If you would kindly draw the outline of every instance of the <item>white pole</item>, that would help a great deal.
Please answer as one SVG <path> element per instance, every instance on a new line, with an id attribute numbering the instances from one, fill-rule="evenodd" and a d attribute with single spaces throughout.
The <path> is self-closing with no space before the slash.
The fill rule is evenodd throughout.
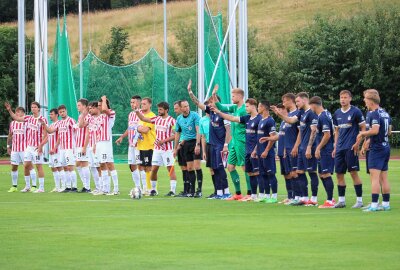
<path id="1" fill-rule="evenodd" d="M 198 89 L 198 94 L 199 100 L 200 102 L 204 102 L 204 91 L 205 81 L 204 83 L 205 75 L 205 52 L 204 45 L 205 47 L 204 40 L 204 1 L 206 0 L 198 0 L 198 8 L 197 6 L 198 12 L 198 83 L 197 81 Z"/>
<path id="2" fill-rule="evenodd" d="M 40 98 L 40 64 L 39 60 L 40 58 L 40 44 L 39 17 L 39 0 L 34 0 L 34 18 L 35 38 L 35 42 L 34 40 L 35 48 L 35 101 L 39 102 Z"/>
<path id="3" fill-rule="evenodd" d="M 164 98 L 167 103 L 168 101 L 168 57 L 167 38 L 167 5 L 166 0 L 163 0 L 164 12 Z"/>
<path id="4" fill-rule="evenodd" d="M 25 79 L 25 0 L 18 0 L 18 106 L 26 108 L 26 100 Z"/>
<path id="5" fill-rule="evenodd" d="M 229 18 L 233 16 L 235 17 L 235 23 L 232 24 L 230 29 L 229 30 L 229 68 L 230 76 L 231 78 L 232 88 L 236 88 L 237 86 L 237 53 L 236 32 L 236 15 L 235 0 L 229 0 L 229 4 L 228 17 Z"/>
<path id="6" fill-rule="evenodd" d="M 227 27 L 227 31 L 223 40 L 221 47 L 221 49 L 218 56 L 213 73 L 210 81 L 208 89 L 206 94 L 206 98 L 209 96 L 212 85 L 214 81 L 217 70 L 221 57 L 223 53 L 223 48 L 224 48 L 227 41 L 228 33 L 229 35 L 229 30 L 232 24 L 234 17 L 230 17 L 229 22 Z M 235 7 L 236 8 L 240 0 L 237 0 Z"/>
<path id="7" fill-rule="evenodd" d="M 247 0 L 240 0 L 239 11 L 239 86 L 245 93 L 245 99 L 249 98 L 248 97 L 248 58 L 247 35 Z"/>
<path id="8" fill-rule="evenodd" d="M 79 54 L 80 72 L 80 98 L 83 98 L 83 57 L 82 35 L 82 0 L 79 0 Z"/>

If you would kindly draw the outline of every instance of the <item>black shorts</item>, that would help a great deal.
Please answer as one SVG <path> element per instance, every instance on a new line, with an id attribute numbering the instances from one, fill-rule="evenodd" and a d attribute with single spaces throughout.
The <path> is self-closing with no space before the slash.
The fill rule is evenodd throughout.
<path id="1" fill-rule="evenodd" d="M 184 161 L 183 151 L 183 147 L 181 146 L 178 151 L 177 154 L 178 162 L 179 166 L 185 166 L 187 165 L 185 159 Z"/>
<path id="2" fill-rule="evenodd" d="M 196 140 L 188 140 L 190 141 L 185 141 L 182 147 L 183 153 L 183 159 L 185 163 L 189 162 L 193 162 L 195 158 L 195 152 Z"/>
<path id="3" fill-rule="evenodd" d="M 148 167 L 152 166 L 152 160 L 153 150 L 140 150 L 140 158 L 141 164 L 139 165 L 143 166 Z"/>
<path id="4" fill-rule="evenodd" d="M 207 143 L 206 146 L 206 167 L 210 168 L 211 166 L 211 154 L 212 148 L 211 144 Z"/>

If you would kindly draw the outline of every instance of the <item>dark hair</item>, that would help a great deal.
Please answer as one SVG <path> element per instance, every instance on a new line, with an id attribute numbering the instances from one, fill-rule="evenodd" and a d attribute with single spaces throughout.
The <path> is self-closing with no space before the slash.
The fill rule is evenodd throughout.
<path id="1" fill-rule="evenodd" d="M 206 100 L 204 103 L 205 106 L 208 106 L 209 104 L 209 100 Z"/>
<path id="2" fill-rule="evenodd" d="M 322 101 L 321 97 L 317 96 L 314 96 L 310 99 L 309 104 L 314 104 L 320 106 L 322 106 Z"/>
<path id="3" fill-rule="evenodd" d="M 159 103 L 158 102 L 157 107 L 163 108 L 164 110 L 168 110 L 169 112 L 169 104 L 166 102 L 164 101 Z"/>
<path id="4" fill-rule="evenodd" d="M 295 98 L 296 98 L 295 94 L 291 93 L 287 93 L 282 96 L 282 100 L 285 99 L 290 99 L 293 103 L 295 102 Z"/>
<path id="5" fill-rule="evenodd" d="M 131 99 L 142 100 L 141 96 L 137 95 L 135 95 L 131 97 Z"/>
<path id="6" fill-rule="evenodd" d="M 308 93 L 304 92 L 300 92 L 298 93 L 297 93 L 296 97 L 305 98 L 307 98 L 308 100 L 309 96 Z"/>
<path id="7" fill-rule="evenodd" d="M 268 111 L 270 108 L 270 102 L 266 100 L 261 100 L 263 101 L 260 101 L 261 106 L 262 104 Z"/>
<path id="8" fill-rule="evenodd" d="M 88 100 L 86 98 L 82 98 L 77 101 L 78 102 L 85 106 L 88 106 Z"/>
<path id="9" fill-rule="evenodd" d="M 58 115 L 58 109 L 56 108 L 54 108 L 50 110 L 50 113 L 52 113 L 52 112 L 57 115 Z"/>
<path id="10" fill-rule="evenodd" d="M 99 108 L 98 107 L 98 101 L 92 101 L 90 102 L 89 102 L 88 106 L 93 107 Z"/>
<path id="11" fill-rule="evenodd" d="M 175 105 L 181 106 L 181 102 L 183 101 L 180 100 L 178 100 L 174 102 L 174 106 Z"/>
<path id="12" fill-rule="evenodd" d="M 20 111 L 24 113 L 25 113 L 25 109 L 22 107 L 18 107 L 14 110 L 16 111 Z"/>
<path id="13" fill-rule="evenodd" d="M 257 100 L 253 98 L 248 98 L 245 103 L 247 103 L 251 105 L 257 106 Z"/>
<path id="14" fill-rule="evenodd" d="M 62 109 L 66 110 L 66 106 L 62 104 L 63 105 L 58 106 L 58 110 L 62 110 Z"/>
<path id="15" fill-rule="evenodd" d="M 110 109 L 110 103 L 108 98 L 106 98 L 106 104 L 108 109 Z M 99 102 L 102 102 L 102 100 L 100 97 Z"/>
<path id="16" fill-rule="evenodd" d="M 145 100 L 149 102 L 149 104 L 152 104 L 152 99 L 150 97 L 146 97 L 142 99 L 144 101 Z"/>
<path id="17" fill-rule="evenodd" d="M 34 101 L 32 103 L 31 101 L 31 106 L 34 105 L 36 105 L 40 110 L 41 107 L 39 103 L 40 102 Z"/>
<path id="18" fill-rule="evenodd" d="M 284 105 L 281 103 L 280 103 L 275 106 L 280 109 L 285 109 Z"/>
<path id="19" fill-rule="evenodd" d="M 339 96 L 343 94 L 347 94 L 351 97 L 352 97 L 352 93 L 348 90 L 341 90 L 339 94 Z"/>

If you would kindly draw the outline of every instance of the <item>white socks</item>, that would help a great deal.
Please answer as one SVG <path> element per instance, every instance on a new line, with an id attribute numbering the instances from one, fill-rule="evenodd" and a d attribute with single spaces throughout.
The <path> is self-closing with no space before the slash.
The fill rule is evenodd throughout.
<path id="1" fill-rule="evenodd" d="M 113 183 L 114 188 L 113 191 L 115 192 L 119 192 L 119 184 L 117 171 L 114 168 L 114 170 L 110 172 Z"/>
<path id="2" fill-rule="evenodd" d="M 108 192 L 106 193 L 110 192 L 110 182 L 111 180 L 108 174 L 108 170 L 103 170 L 101 171 L 102 173 L 102 191 L 104 192 Z"/>
<path id="3" fill-rule="evenodd" d="M 17 186 L 18 178 L 18 171 L 11 171 L 12 183 L 13 186 Z"/>
<path id="4" fill-rule="evenodd" d="M 30 177 L 32 181 L 32 186 L 35 186 L 36 188 L 37 184 L 37 177 L 36 172 L 33 168 L 31 171 L 30 169 Z"/>
<path id="5" fill-rule="evenodd" d="M 44 178 L 39 178 L 39 188 L 40 190 L 44 190 Z"/>
<path id="6" fill-rule="evenodd" d="M 90 172 L 89 167 L 83 167 L 81 168 L 82 172 L 81 171 L 82 175 L 82 178 L 83 176 L 82 180 L 84 188 L 87 188 L 85 189 L 90 190 Z"/>
<path id="7" fill-rule="evenodd" d="M 60 189 L 60 180 L 59 173 L 58 171 L 54 171 L 53 174 L 54 181 L 55 185 L 55 187 L 57 190 Z"/>
<path id="8" fill-rule="evenodd" d="M 140 174 L 143 190 L 145 191 L 147 190 L 146 175 L 146 173 L 143 169 L 141 172 L 140 170 Z"/>
<path id="9" fill-rule="evenodd" d="M 95 189 L 97 190 L 101 190 L 100 179 L 98 171 L 96 167 L 91 167 L 90 169 L 93 176 L 94 181 L 95 185 Z M 90 177 L 89 179 L 89 187 L 90 185 Z"/>
<path id="10" fill-rule="evenodd" d="M 151 188 L 152 190 L 156 190 L 157 185 L 157 181 L 153 181 L 152 179 L 151 184 Z"/>
<path id="11" fill-rule="evenodd" d="M 24 176 L 25 182 L 26 187 L 29 188 L 30 188 L 30 176 Z"/>
<path id="12" fill-rule="evenodd" d="M 133 181 L 135 185 L 135 187 L 141 188 L 140 187 L 140 174 L 138 169 L 135 170 L 131 173 Z"/>
<path id="13" fill-rule="evenodd" d="M 77 175 L 75 171 L 74 170 L 70 172 L 69 171 L 71 182 L 72 188 L 77 188 Z"/>
<path id="14" fill-rule="evenodd" d="M 59 176 L 61 184 L 61 188 L 63 191 L 66 187 L 66 175 L 64 171 L 64 170 L 60 171 L 59 172 Z"/>
<path id="15" fill-rule="evenodd" d="M 170 190 L 174 193 L 176 193 L 176 187 L 177 181 L 175 180 L 170 180 Z"/>

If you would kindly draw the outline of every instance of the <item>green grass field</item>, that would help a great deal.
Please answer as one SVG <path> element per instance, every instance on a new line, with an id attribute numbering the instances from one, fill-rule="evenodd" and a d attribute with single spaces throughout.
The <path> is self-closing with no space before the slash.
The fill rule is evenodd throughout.
<path id="1" fill-rule="evenodd" d="M 1 181 L 0 186 L 0 269 L 238 269 L 398 269 L 400 261 L 400 235 L 398 227 L 400 223 L 400 194 L 399 189 L 400 161 L 390 161 L 390 178 L 392 186 L 392 212 L 364 213 L 349 208 L 343 209 L 324 209 L 197 199 L 165 198 L 161 196 L 152 199 L 130 200 L 127 195 L 132 184 L 127 165 L 118 165 L 120 179 L 121 195 L 114 197 L 85 194 L 36 194 L 6 193 L 10 185 L 9 166 L 0 166 Z M 368 176 L 362 172 L 364 183 L 364 202 L 370 202 L 370 188 Z M 162 170 L 159 189 L 161 195 L 168 191 L 167 174 Z M 355 199 L 353 187 L 348 181 L 347 199 L 348 205 L 352 205 Z M 209 194 L 211 189 L 209 173 L 205 172 L 205 195 Z M 284 197 L 285 189 L 283 180 L 279 175 L 280 198 Z M 52 178 L 47 173 L 46 188 L 48 192 L 53 184 Z M 320 203 L 326 198 L 323 188 L 320 184 Z M 24 187 L 20 173 L 19 189 Z M 178 190 L 182 187 L 179 180 Z"/>

